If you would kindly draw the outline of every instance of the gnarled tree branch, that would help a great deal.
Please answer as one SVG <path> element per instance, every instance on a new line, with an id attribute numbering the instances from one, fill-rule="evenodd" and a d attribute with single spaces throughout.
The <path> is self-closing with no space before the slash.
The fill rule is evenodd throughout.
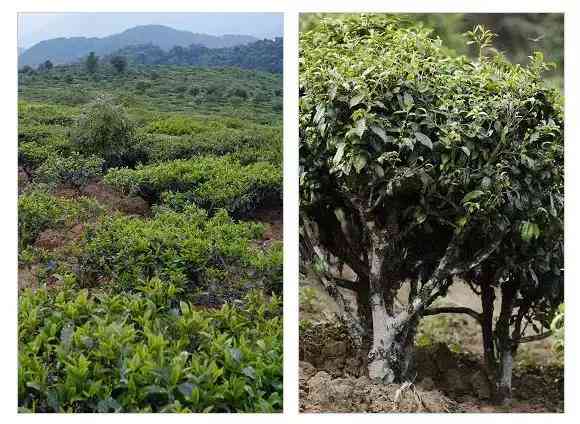
<path id="1" fill-rule="evenodd" d="M 550 330 L 543 333 L 535 335 L 521 337 L 516 339 L 511 339 L 511 343 L 515 343 L 518 344 L 537 341 L 545 339 L 549 337 L 553 334 L 551 330 Z"/>
<path id="2" fill-rule="evenodd" d="M 482 322 L 482 315 L 474 310 L 470 308 L 466 307 L 454 307 L 448 306 L 450 307 L 437 307 L 426 309 L 423 314 L 425 316 L 429 316 L 433 315 L 450 313 L 457 314 L 466 314 L 473 318 L 480 323 Z"/>
<path id="3" fill-rule="evenodd" d="M 474 259 L 469 262 L 457 265 L 449 271 L 449 275 L 452 276 L 462 274 L 467 272 L 477 267 L 491 255 L 497 248 L 499 246 L 505 235 L 505 233 L 501 233 L 496 240 L 487 247 L 476 254 Z"/>

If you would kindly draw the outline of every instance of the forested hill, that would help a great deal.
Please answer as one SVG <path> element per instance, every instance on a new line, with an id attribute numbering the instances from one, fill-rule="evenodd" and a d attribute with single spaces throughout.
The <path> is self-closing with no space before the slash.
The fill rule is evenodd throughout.
<path id="1" fill-rule="evenodd" d="M 205 34 L 198 34 L 187 31 L 178 30 L 162 25 L 144 25 L 131 28 L 121 33 L 99 38 L 95 37 L 88 38 L 84 37 L 58 38 L 43 41 L 22 52 L 19 57 L 19 66 L 29 65 L 34 66 L 49 60 L 54 64 L 64 64 L 73 62 L 93 51 L 98 55 L 106 55 L 124 47 L 142 44 L 153 43 L 163 49 L 168 50 L 175 46 L 188 46 L 192 44 L 201 45 L 208 48 L 222 48 L 245 44 L 256 41 L 255 37 L 243 35 L 228 35 L 216 36 Z"/>
<path id="2" fill-rule="evenodd" d="M 276 73 L 281 73 L 283 68 L 283 38 L 276 38 L 272 40 L 265 39 L 248 44 L 223 48 L 213 49 L 197 44 L 193 44 L 187 47 L 175 46 L 167 51 L 152 43 L 126 47 L 117 51 L 113 55 L 125 56 L 130 63 L 150 65 L 186 65 L 204 67 L 237 67 L 245 69 L 252 69 Z"/>

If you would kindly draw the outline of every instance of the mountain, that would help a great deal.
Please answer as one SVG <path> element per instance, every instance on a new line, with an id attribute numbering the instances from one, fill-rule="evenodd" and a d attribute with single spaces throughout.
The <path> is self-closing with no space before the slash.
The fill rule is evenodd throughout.
<path id="1" fill-rule="evenodd" d="M 93 51 L 98 55 L 105 55 L 128 46 L 152 43 L 165 50 L 170 49 L 175 46 L 188 46 L 194 44 L 210 48 L 223 48 L 246 44 L 257 41 L 255 37 L 243 35 L 227 35 L 217 36 L 193 33 L 188 31 L 177 30 L 166 26 L 158 25 L 145 25 L 131 28 L 121 33 L 100 38 L 96 37 L 89 38 L 85 37 L 57 38 L 43 41 L 34 45 L 20 54 L 19 59 L 19 66 L 29 65 L 34 66 L 50 59 L 54 64 L 63 64 L 73 62 Z"/>
<path id="2" fill-rule="evenodd" d="M 258 70 L 275 73 L 282 73 L 283 63 L 283 38 L 276 38 L 272 40 L 261 40 L 248 44 L 229 47 L 211 49 L 194 43 L 188 47 L 176 46 L 169 50 L 165 50 L 151 43 L 140 45 L 129 46 L 112 53 L 116 55 L 125 56 L 129 62 L 143 65 L 180 65 L 204 67 L 235 67 Z"/>

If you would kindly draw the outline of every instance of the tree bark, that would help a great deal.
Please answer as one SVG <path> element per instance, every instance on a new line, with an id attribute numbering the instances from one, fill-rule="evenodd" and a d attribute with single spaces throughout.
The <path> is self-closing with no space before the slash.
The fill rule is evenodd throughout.
<path id="1" fill-rule="evenodd" d="M 369 291 L 369 301 L 371 312 L 373 334 L 372 341 L 372 347 L 368 355 L 368 365 L 369 377 L 374 380 L 378 380 L 388 383 L 394 381 L 395 375 L 390 369 L 389 360 L 389 351 L 394 342 L 393 332 L 388 330 L 392 321 L 392 317 L 388 315 L 383 294 L 382 279 L 382 273 L 385 250 L 384 242 L 377 240 L 372 240 L 374 241 L 371 253 L 370 262 Z"/>
<path id="2" fill-rule="evenodd" d="M 361 324 L 365 331 L 363 334 L 363 340 L 360 353 L 362 357 L 366 357 L 371 348 L 372 344 L 373 327 L 371 305 L 370 307 L 369 288 L 369 280 L 364 278 L 359 278 L 356 285 L 356 297 L 358 317 Z M 364 366 L 368 368 L 367 359 L 365 361 Z"/>
<path id="3" fill-rule="evenodd" d="M 412 364 L 412 360 L 414 356 L 414 338 L 416 333 L 417 319 L 408 320 L 401 325 L 398 316 L 389 315 L 384 307 L 373 307 L 373 344 L 368 356 L 368 366 L 369 378 L 388 384 L 395 382 L 401 382 L 407 379 Z"/>
<path id="4" fill-rule="evenodd" d="M 505 345 L 500 354 L 501 356 L 500 369 L 497 388 L 497 401 L 505 405 L 511 403 L 512 395 L 512 383 L 513 361 L 513 352 L 511 347 Z"/>
<path id="5" fill-rule="evenodd" d="M 394 382 L 402 382 L 407 376 L 413 355 L 413 345 L 417 320 L 411 319 L 405 313 L 395 314 L 393 304 L 394 296 L 388 296 L 390 303 L 386 304 L 384 295 L 385 289 L 390 289 L 384 285 L 388 280 L 383 272 L 386 250 L 386 246 L 377 239 L 374 244 L 370 259 L 370 267 L 369 290 L 373 337 L 372 338 L 372 347 L 368 355 L 368 370 L 370 378 L 388 384 Z M 393 288 L 398 285 L 390 284 Z"/>
<path id="6" fill-rule="evenodd" d="M 495 294 L 494 288 L 489 282 L 485 274 L 482 279 L 481 290 L 482 314 L 481 326 L 482 330 L 482 338 L 484 350 L 484 362 L 489 378 L 493 380 L 495 378 L 496 362 L 493 333 L 493 318 Z"/>
<path id="7" fill-rule="evenodd" d="M 500 356 L 500 365 L 496 375 L 497 386 L 496 395 L 496 401 L 504 405 L 511 403 L 512 391 L 512 387 L 513 355 L 515 351 L 511 341 L 510 332 L 510 322 L 515 296 L 515 291 L 509 284 L 503 287 L 501 291 L 502 295 L 501 310 L 496 327 L 496 335 L 497 345 Z"/>

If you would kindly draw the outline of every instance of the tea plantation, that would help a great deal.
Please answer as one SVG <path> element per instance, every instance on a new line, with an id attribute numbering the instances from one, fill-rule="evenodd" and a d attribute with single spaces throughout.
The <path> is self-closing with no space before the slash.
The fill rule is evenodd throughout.
<path id="1" fill-rule="evenodd" d="M 282 410 L 282 251 L 281 228 L 282 188 L 282 77 L 278 74 L 237 69 L 209 69 L 180 66 L 130 66 L 121 73 L 104 64 L 94 73 L 79 64 L 19 72 L 18 149 L 19 177 L 18 223 L 19 243 L 19 411 L 24 412 L 273 412 Z"/>

